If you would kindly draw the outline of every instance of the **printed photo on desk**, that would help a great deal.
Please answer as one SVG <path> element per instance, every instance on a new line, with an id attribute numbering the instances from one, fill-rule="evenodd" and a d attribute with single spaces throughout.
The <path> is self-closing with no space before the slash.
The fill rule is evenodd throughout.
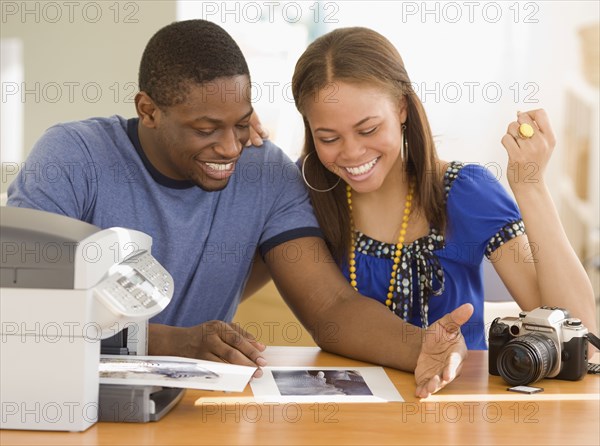
<path id="1" fill-rule="evenodd" d="M 404 401 L 381 367 L 357 367 L 351 368 L 329 367 L 265 367 L 263 376 L 258 379 L 253 379 L 250 383 L 255 399 L 261 402 L 294 402 L 301 403 L 324 402 L 375 402 Z"/>
<path id="2" fill-rule="evenodd" d="M 154 385 L 168 387 L 226 391 L 243 391 L 254 372 L 256 368 L 180 357 L 101 355 L 99 370 L 101 384 L 142 385 Z"/>

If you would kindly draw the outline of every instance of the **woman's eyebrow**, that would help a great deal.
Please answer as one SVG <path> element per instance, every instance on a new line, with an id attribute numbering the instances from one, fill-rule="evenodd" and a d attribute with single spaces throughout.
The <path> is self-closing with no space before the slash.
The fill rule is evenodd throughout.
<path id="1" fill-rule="evenodd" d="M 353 129 L 354 128 L 358 127 L 363 124 L 367 121 L 371 119 L 378 118 L 378 116 L 368 116 L 353 125 Z M 335 132 L 335 130 L 327 128 L 322 127 L 318 127 L 320 128 L 315 129 L 315 132 L 321 131 L 328 132 Z"/>

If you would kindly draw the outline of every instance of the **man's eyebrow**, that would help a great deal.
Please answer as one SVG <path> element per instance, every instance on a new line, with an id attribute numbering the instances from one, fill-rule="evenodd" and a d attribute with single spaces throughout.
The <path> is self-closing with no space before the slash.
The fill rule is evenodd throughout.
<path id="1" fill-rule="evenodd" d="M 210 117 L 205 115 L 206 116 L 201 116 L 194 119 L 193 122 L 202 121 L 206 121 L 213 124 L 218 125 L 223 123 L 223 120 L 218 119 Z M 241 121 L 250 117 L 254 111 L 252 107 L 249 112 L 248 112 L 239 119 L 235 122 L 237 122 Z"/>
<path id="2" fill-rule="evenodd" d="M 358 127 L 367 121 L 374 118 L 378 118 L 378 116 L 368 116 L 353 125 L 353 129 L 354 128 Z M 315 132 L 321 131 L 328 132 L 335 132 L 335 130 L 321 127 L 315 129 Z"/>

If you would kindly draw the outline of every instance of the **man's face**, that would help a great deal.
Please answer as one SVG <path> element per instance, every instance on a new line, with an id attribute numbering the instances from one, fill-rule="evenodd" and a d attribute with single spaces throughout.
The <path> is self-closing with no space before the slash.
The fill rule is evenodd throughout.
<path id="1" fill-rule="evenodd" d="M 155 168 L 168 177 L 178 180 L 189 180 L 206 191 L 217 191 L 226 187 L 246 142 L 249 138 L 249 120 L 253 110 L 250 101 L 250 82 L 247 75 L 216 79 L 204 84 L 191 86 L 185 101 L 177 105 L 158 108 L 155 117 L 156 126 L 151 133 L 151 142 L 148 155 Z"/>

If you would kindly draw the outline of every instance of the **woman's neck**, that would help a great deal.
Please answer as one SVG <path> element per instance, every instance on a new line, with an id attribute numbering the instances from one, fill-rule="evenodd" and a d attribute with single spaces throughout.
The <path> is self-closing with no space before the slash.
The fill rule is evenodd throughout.
<path id="1" fill-rule="evenodd" d="M 378 240 L 385 242 L 394 242 L 397 238 L 404 211 L 405 202 L 409 187 L 409 179 L 402 165 L 388 174 L 381 187 L 374 191 L 366 193 L 359 193 L 353 192 L 352 196 L 353 208 L 353 217 L 356 229 Z"/>
<path id="2" fill-rule="evenodd" d="M 400 158 L 393 168 L 388 174 L 380 187 L 376 190 L 366 193 L 353 192 L 353 199 L 359 208 L 366 204 L 394 207 L 397 205 L 402 206 L 402 198 L 405 197 L 408 191 L 410 179 L 405 169 L 405 165 Z"/>

